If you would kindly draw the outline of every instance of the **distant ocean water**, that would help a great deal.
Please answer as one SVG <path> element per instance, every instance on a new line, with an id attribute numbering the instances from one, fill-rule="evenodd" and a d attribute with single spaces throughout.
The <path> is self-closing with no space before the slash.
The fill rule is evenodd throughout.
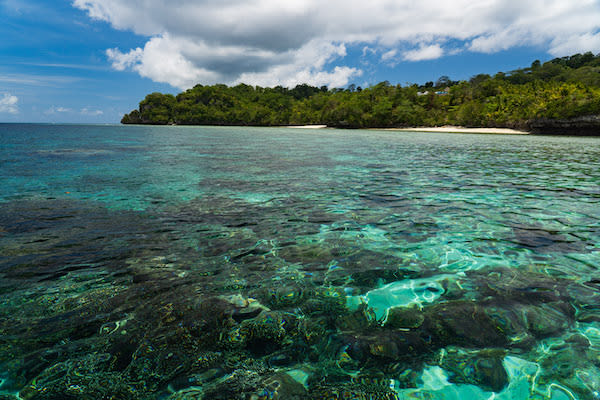
<path id="1" fill-rule="evenodd" d="M 455 399 L 478 398 L 513 399 L 600 399 L 600 141 L 590 137 L 520 136 L 267 128 L 52 125 L 1 124 L 0 129 L 0 398 L 45 399 L 153 398 L 160 399 Z"/>

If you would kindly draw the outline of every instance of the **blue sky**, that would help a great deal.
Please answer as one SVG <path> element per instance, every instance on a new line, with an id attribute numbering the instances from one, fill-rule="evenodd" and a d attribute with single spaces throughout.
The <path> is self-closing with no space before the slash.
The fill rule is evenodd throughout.
<path id="1" fill-rule="evenodd" d="M 394 84 L 421 83 L 446 75 L 454 79 L 465 79 L 482 72 L 491 74 L 526 66 L 536 59 L 544 60 L 585 51 L 600 52 L 600 0 L 557 1 L 553 0 L 482 0 L 474 4 L 472 0 L 422 1 L 400 0 L 330 0 L 326 2 L 313 0 L 177 0 L 167 2 L 160 0 L 0 0 L 0 118 L 0 122 L 64 122 L 117 123 L 124 113 L 134 109 L 145 95 L 154 91 L 176 93 L 195 84 L 238 83 L 293 86 L 305 82 L 316 85 L 343 86 L 352 83 L 363 86 L 387 80 Z"/>

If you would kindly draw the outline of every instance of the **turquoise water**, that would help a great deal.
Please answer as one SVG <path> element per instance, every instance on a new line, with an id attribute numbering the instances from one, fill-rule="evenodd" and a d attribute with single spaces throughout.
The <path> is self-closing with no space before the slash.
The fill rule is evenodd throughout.
<path id="1" fill-rule="evenodd" d="M 0 392 L 7 398 L 36 399 L 295 399 L 600 399 L 600 148 L 598 138 L 484 135 L 268 128 L 0 125 Z"/>

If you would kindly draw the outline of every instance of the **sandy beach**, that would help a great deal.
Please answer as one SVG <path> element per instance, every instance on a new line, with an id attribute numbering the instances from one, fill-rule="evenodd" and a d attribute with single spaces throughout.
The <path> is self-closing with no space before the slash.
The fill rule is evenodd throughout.
<path id="1" fill-rule="evenodd" d="M 445 126 L 441 127 L 429 127 L 407 128 L 386 128 L 381 130 L 403 131 L 414 132 L 430 132 L 453 133 L 465 133 L 488 134 L 504 134 L 525 135 L 530 134 L 529 132 L 505 128 L 471 128 L 456 126 Z"/>
<path id="2" fill-rule="evenodd" d="M 322 129 L 327 128 L 327 125 L 302 125 L 300 126 L 286 126 L 287 128 L 302 129 Z"/>
<path id="3" fill-rule="evenodd" d="M 523 135 L 531 134 L 529 132 L 506 128 L 470 128 L 458 126 L 444 126 L 442 127 L 424 127 L 402 128 L 367 128 L 369 129 L 380 130 L 395 131 L 418 132 L 429 132 L 452 133 L 463 133 L 486 134 L 500 134 Z M 327 125 L 302 125 L 300 126 L 286 126 L 287 128 L 302 129 L 322 129 L 327 128 Z"/>

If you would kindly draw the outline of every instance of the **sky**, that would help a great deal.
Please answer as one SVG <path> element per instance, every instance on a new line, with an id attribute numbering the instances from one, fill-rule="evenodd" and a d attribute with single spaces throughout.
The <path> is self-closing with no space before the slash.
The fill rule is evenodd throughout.
<path id="1" fill-rule="evenodd" d="M 146 94 L 157 91 L 176 94 L 197 84 L 207 85 L 217 83 L 292 87 L 303 82 L 317 86 L 342 87 L 352 84 L 365 87 L 386 80 L 393 84 L 425 83 L 446 75 L 455 80 L 467 79 L 479 73 L 495 74 L 529 66 L 534 60 L 546 61 L 553 58 L 586 52 L 600 53 L 600 0 L 326 0 L 0 0 L 0 122 L 118 123 L 123 114 L 136 108 Z"/>

